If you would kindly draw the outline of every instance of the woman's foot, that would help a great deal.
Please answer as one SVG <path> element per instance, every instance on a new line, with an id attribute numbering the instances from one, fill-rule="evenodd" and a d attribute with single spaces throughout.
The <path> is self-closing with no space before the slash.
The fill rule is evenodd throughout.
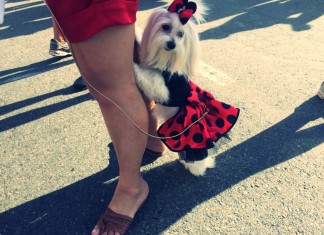
<path id="1" fill-rule="evenodd" d="M 115 191 L 115 193 L 111 201 L 108 206 L 111 211 L 125 217 L 133 218 L 138 210 L 146 199 L 149 192 L 149 188 L 147 182 L 141 178 L 136 183 L 132 182 L 132 186 L 123 185 L 123 183 L 119 183 L 122 181 L 119 181 Z M 103 217 L 101 217 L 92 231 L 91 235 L 121 235 L 121 232 L 110 231 L 103 221 Z"/>

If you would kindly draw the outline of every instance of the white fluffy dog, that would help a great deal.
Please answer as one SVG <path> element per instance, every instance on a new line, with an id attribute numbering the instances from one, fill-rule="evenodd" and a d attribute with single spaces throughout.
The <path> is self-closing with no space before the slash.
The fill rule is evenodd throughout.
<path id="1" fill-rule="evenodd" d="M 192 174 L 197 176 L 204 175 L 207 168 L 214 168 L 215 162 L 213 155 L 214 151 L 214 143 L 228 132 L 234 125 L 239 114 L 239 109 L 216 100 L 211 94 L 195 85 L 191 80 L 197 72 L 200 60 L 200 45 L 195 23 L 189 19 L 193 16 L 198 23 L 202 21 L 206 8 L 200 1 L 196 3 L 185 0 L 174 0 L 168 9 L 156 9 L 150 16 L 140 40 L 139 64 L 135 64 L 135 77 L 138 86 L 148 98 L 155 101 L 156 105 L 153 111 L 154 116 L 162 123 L 158 131 L 159 136 L 164 137 L 163 141 L 171 151 L 178 152 L 181 162 Z"/>
<path id="2" fill-rule="evenodd" d="M 182 5 L 176 12 L 170 12 L 171 5 L 169 9 L 156 9 L 150 16 L 146 27 L 143 33 L 140 45 L 140 64 L 135 66 L 135 75 L 137 83 L 139 87 L 149 99 L 153 100 L 157 103 L 153 113 L 160 123 L 165 121 L 176 114 L 183 103 L 187 91 L 187 83 L 191 77 L 197 73 L 198 67 L 200 60 L 200 52 L 199 39 L 195 24 L 187 18 L 188 15 L 184 15 L 183 20 L 179 14 L 185 10 L 181 1 L 175 1 L 172 7 L 177 8 L 176 4 Z M 194 175 L 204 175 L 206 169 L 214 167 L 214 159 L 209 156 L 199 161 L 190 162 L 185 160 L 187 152 L 183 151 L 179 153 L 181 163 Z M 201 22 L 205 7 L 201 4 L 195 9 L 190 9 L 191 13 L 195 11 L 195 18 L 197 22 Z M 177 74 L 179 81 L 171 85 L 171 87 L 166 85 L 165 78 L 171 74 Z M 188 5 L 188 1 L 184 1 Z"/>

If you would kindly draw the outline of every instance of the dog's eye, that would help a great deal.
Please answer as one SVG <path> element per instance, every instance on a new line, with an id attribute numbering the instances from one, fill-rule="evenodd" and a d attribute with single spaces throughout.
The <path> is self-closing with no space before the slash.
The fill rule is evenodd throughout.
<path id="1" fill-rule="evenodd" d="M 162 24 L 162 29 L 167 32 L 168 31 L 172 28 L 171 27 L 169 24 L 164 24 L 163 26 Z"/>
<path id="2" fill-rule="evenodd" d="M 177 35 L 180 39 L 181 38 L 184 36 L 184 33 L 180 31 L 177 33 Z"/>

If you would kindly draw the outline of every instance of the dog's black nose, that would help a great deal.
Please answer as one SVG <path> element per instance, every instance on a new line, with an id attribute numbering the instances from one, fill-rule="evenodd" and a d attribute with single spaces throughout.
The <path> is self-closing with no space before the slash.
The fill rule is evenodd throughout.
<path id="1" fill-rule="evenodd" d="M 176 44 L 174 40 L 170 41 L 168 41 L 167 44 L 167 49 L 169 50 L 173 50 L 176 46 Z"/>

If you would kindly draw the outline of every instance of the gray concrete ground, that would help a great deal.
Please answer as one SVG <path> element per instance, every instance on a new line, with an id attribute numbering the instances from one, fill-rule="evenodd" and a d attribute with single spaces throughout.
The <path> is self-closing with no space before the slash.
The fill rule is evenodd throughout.
<path id="1" fill-rule="evenodd" d="M 315 96 L 320 84 L 324 79 L 324 2 L 320 0 L 207 0 L 210 12 L 205 23 L 198 26 L 203 50 L 203 60 L 201 74 L 194 79 L 200 86 L 209 90 L 220 100 L 241 108 L 241 116 L 232 133 L 232 141 L 221 145 L 216 161 L 216 167 L 208 171 L 205 177 L 192 177 L 176 160 L 176 155 L 171 153 L 143 166 L 143 173 L 151 188 L 151 196 L 147 204 L 138 214 L 136 221 L 129 234 L 324 234 L 324 186 L 323 182 L 324 148 L 324 101 Z M 113 192 L 117 177 L 116 156 L 96 103 L 86 91 L 76 93 L 71 86 L 79 74 L 71 57 L 61 59 L 53 58 L 48 54 L 49 44 L 52 34 L 50 14 L 41 0 L 9 0 L 6 4 L 5 22 L 0 27 L 0 112 L 1 148 L 0 175 L 1 179 L 0 196 L 0 234 L 88 234 L 105 208 Z M 142 0 L 138 14 L 138 26 L 143 26 L 148 15 L 153 9 L 164 4 L 158 1 Z"/>

